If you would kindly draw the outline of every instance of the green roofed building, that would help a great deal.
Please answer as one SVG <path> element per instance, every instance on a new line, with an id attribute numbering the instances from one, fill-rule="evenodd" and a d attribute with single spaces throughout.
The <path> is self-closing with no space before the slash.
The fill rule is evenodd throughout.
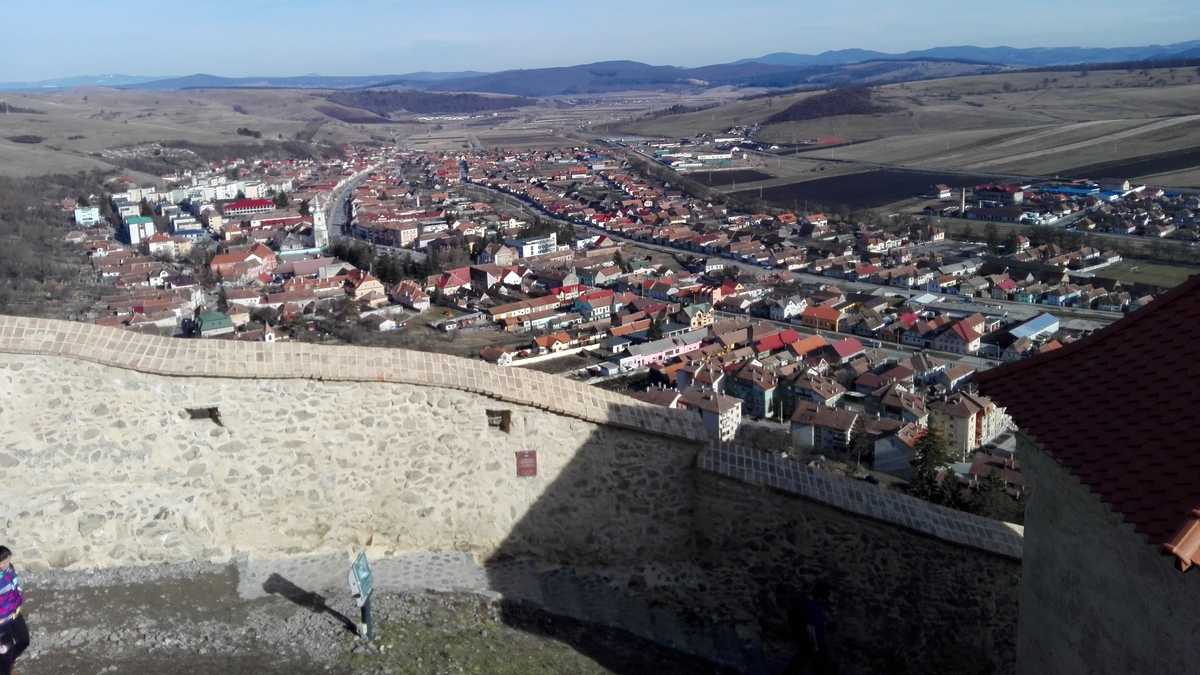
<path id="1" fill-rule="evenodd" d="M 234 326 L 233 322 L 229 316 L 223 313 L 217 312 L 203 312 L 196 319 L 200 337 L 211 337 L 233 333 L 234 331 Z"/>

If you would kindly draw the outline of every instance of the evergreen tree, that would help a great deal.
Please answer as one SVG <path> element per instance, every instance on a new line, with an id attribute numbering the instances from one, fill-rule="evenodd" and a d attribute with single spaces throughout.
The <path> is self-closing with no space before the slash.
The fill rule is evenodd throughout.
<path id="1" fill-rule="evenodd" d="M 286 192 L 280 191 L 274 195 L 273 202 L 276 207 L 280 209 L 286 208 L 289 204 L 289 199 Z"/>
<path id="2" fill-rule="evenodd" d="M 929 429 L 918 441 L 914 448 L 912 464 L 913 468 L 913 478 L 910 482 L 910 493 L 919 498 L 940 503 L 943 497 L 937 478 L 939 471 L 950 461 L 950 452 L 941 434 L 933 429 Z"/>
<path id="3" fill-rule="evenodd" d="M 229 304 L 226 287 L 222 284 L 218 290 L 217 303 L 217 308 L 220 313 L 228 313 L 229 309 Z"/>

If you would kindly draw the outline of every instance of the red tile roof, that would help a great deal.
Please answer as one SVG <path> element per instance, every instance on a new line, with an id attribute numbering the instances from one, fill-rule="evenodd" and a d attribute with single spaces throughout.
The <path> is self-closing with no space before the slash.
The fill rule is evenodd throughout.
<path id="1" fill-rule="evenodd" d="M 1182 571 L 1200 561 L 1200 484 L 1195 477 L 1200 469 L 1200 426 L 1195 423 L 1193 393 L 1197 390 L 1195 363 L 1200 355 L 1200 278 L 1199 274 L 1133 314 L 1088 337 L 1047 353 L 976 375 L 980 390 L 1002 402 L 1023 430 L 1036 439 L 1044 450 L 1153 544 L 1163 546 L 1165 552 L 1175 556 Z M 1079 405 L 1078 397 L 1091 395 L 1097 405 Z"/>
<path id="2" fill-rule="evenodd" d="M 756 351 L 760 353 L 777 351 L 783 349 L 789 345 L 800 340 L 800 334 L 791 329 L 786 329 L 778 333 L 773 334 L 757 342 L 756 347 Z"/>
<path id="3" fill-rule="evenodd" d="M 840 358 L 844 359 L 863 352 L 864 348 L 863 344 L 857 338 L 849 337 L 836 342 L 831 345 L 833 349 Z"/>

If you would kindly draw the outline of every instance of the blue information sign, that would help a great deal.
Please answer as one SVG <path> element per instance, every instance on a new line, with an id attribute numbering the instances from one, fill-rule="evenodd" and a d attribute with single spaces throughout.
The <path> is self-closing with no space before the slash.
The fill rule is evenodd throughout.
<path id="1" fill-rule="evenodd" d="M 349 574 L 349 583 L 351 592 L 355 597 L 359 607 L 364 606 L 369 599 L 373 590 L 373 575 L 368 561 L 365 552 L 360 552 L 352 565 Z"/>

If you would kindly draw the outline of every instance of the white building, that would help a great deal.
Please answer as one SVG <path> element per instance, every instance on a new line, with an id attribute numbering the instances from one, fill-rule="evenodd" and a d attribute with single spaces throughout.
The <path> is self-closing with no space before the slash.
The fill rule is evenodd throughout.
<path id="1" fill-rule="evenodd" d="M 310 208 L 313 220 L 313 226 L 314 246 L 322 250 L 330 244 L 330 240 L 325 212 L 319 196 L 313 198 Z"/>
<path id="2" fill-rule="evenodd" d="M 100 211 L 98 207 L 79 207 L 74 210 L 74 220 L 77 225 L 85 227 L 89 227 L 98 224 L 101 220 Z"/>
<path id="3" fill-rule="evenodd" d="M 149 239 L 156 231 L 154 219 L 150 217 L 138 215 L 125 218 L 125 222 L 128 240 L 131 245 L 137 246 L 143 241 Z"/>
<path id="4" fill-rule="evenodd" d="M 540 237 L 532 237 L 521 239 L 512 239 L 504 242 L 509 246 L 517 250 L 520 258 L 532 257 L 551 253 L 557 250 L 557 235 L 554 231 L 548 235 Z"/>
<path id="5" fill-rule="evenodd" d="M 1012 427 L 1012 421 L 1004 408 L 997 406 L 988 398 L 980 395 L 963 392 L 955 395 L 946 400 L 932 403 L 929 407 L 930 414 L 929 427 L 941 434 L 950 450 L 958 455 L 959 461 L 965 461 L 973 451 L 991 442 Z"/>

